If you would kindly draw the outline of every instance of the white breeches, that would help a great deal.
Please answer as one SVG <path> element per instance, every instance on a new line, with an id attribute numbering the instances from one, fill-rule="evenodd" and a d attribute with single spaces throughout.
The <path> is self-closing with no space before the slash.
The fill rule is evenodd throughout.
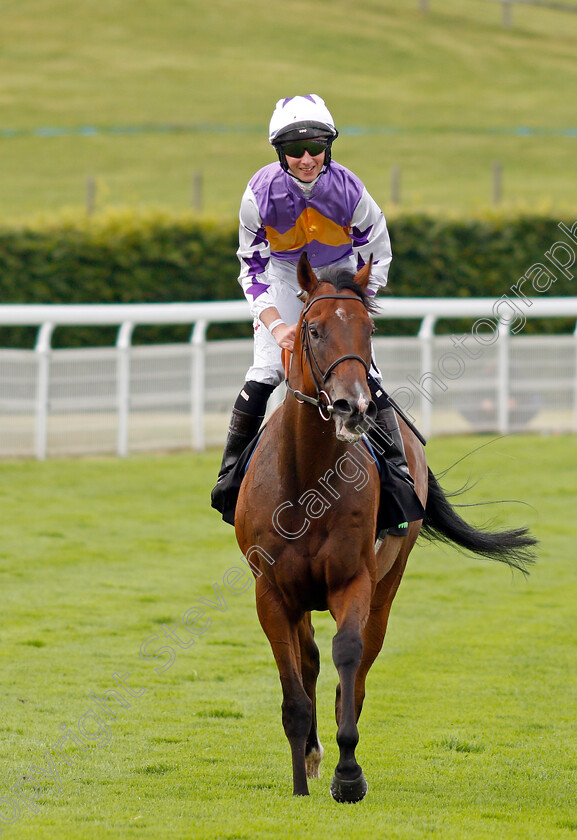
<path id="1" fill-rule="evenodd" d="M 253 364 L 246 373 L 245 381 L 254 381 L 277 386 L 284 380 L 284 372 L 281 355 L 282 351 L 269 331 L 258 318 L 253 322 L 254 332 L 254 353 Z M 300 289 L 295 277 L 292 283 L 285 279 L 283 283 L 271 284 L 269 292 L 273 304 L 277 309 L 284 322 L 288 325 L 296 324 L 302 311 L 304 304 L 297 296 Z M 374 353 L 371 373 L 376 380 L 381 381 L 381 374 L 374 362 Z"/>

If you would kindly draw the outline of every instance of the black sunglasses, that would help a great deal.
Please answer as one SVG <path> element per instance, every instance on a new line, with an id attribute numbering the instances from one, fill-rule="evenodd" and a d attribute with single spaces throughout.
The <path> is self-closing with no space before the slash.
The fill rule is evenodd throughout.
<path id="1" fill-rule="evenodd" d="M 309 140 L 303 139 L 281 145 L 282 152 L 290 157 L 299 159 L 303 157 L 306 150 L 313 157 L 322 153 L 329 147 L 330 141 L 325 139 Z"/>

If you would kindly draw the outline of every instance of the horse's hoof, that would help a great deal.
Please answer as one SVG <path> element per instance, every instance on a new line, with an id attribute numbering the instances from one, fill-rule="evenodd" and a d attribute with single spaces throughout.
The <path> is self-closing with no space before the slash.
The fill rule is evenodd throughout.
<path id="1" fill-rule="evenodd" d="M 335 773 L 331 783 L 330 792 L 335 801 L 342 803 L 355 803 L 361 801 L 368 791 L 368 785 L 362 771 L 360 777 L 354 780 L 339 779 Z"/>

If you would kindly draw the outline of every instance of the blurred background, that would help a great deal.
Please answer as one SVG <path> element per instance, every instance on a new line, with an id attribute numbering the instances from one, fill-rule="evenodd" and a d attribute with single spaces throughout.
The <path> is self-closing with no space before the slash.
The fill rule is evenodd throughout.
<path id="1" fill-rule="evenodd" d="M 0 42 L 0 304 L 112 304 L 242 300 L 236 255 L 238 206 L 247 182 L 256 170 L 276 158 L 267 138 L 270 115 L 278 98 L 314 92 L 324 96 L 340 131 L 333 156 L 360 176 L 387 215 L 394 254 L 375 351 L 390 392 L 435 373 L 435 396 L 415 391 L 414 417 L 426 433 L 577 430 L 576 312 L 565 303 L 526 322 L 521 335 L 504 335 L 476 361 L 462 357 L 444 379 L 439 368 L 453 347 L 449 335 L 469 333 L 481 312 L 443 312 L 435 321 L 417 301 L 414 316 L 395 317 L 390 297 L 502 298 L 560 237 L 559 220 L 572 226 L 577 216 L 577 0 L 363 0 L 354 5 L 344 0 L 211 0 L 4 0 Z M 89 328 L 84 320 L 53 323 L 53 311 L 32 321 L 6 307 L 0 324 L 0 454 L 18 455 L 195 447 L 222 445 L 231 407 L 252 355 L 250 318 L 184 317 L 177 328 L 120 314 Z M 524 291 L 543 299 L 576 294 L 571 272 L 558 272 L 545 295 L 527 279 Z"/>

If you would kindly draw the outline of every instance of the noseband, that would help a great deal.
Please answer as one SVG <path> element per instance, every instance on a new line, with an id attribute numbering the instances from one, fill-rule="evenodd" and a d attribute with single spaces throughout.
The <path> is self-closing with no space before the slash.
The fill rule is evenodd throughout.
<path id="1" fill-rule="evenodd" d="M 287 376 L 285 383 L 287 389 L 299 403 L 307 403 L 318 408 L 321 418 L 326 421 L 330 420 L 334 409 L 329 397 L 323 386 L 338 365 L 347 360 L 356 360 L 361 362 L 368 376 L 369 366 L 363 358 L 356 354 L 347 354 L 339 357 L 329 365 L 326 371 L 322 372 L 311 347 L 309 326 L 305 316 L 314 303 L 323 299 L 352 300 L 365 304 L 357 295 L 334 295 L 328 294 L 315 297 L 305 308 L 302 315 L 301 334 L 301 344 L 309 367 L 316 391 L 316 398 L 312 397 L 292 388 L 289 384 Z"/>

